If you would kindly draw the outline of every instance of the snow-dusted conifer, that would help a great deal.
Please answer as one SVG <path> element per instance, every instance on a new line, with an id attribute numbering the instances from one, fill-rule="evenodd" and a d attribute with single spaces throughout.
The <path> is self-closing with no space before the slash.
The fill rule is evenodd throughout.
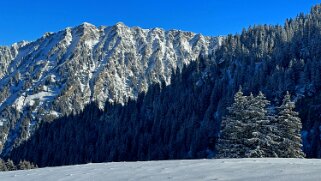
<path id="1" fill-rule="evenodd" d="M 10 158 L 9 160 L 7 160 L 6 164 L 6 168 L 10 171 L 16 170 L 17 169 L 14 163 Z"/>
<path id="2" fill-rule="evenodd" d="M 222 121 L 222 127 L 221 136 L 218 148 L 219 153 L 217 157 L 221 158 L 226 157 L 232 158 L 255 157 L 277 157 L 276 151 L 272 148 L 275 144 L 275 140 L 274 140 L 276 136 L 271 127 L 269 118 L 268 113 L 266 108 L 270 103 L 261 91 L 255 98 L 251 93 L 250 96 L 244 96 L 240 89 L 236 94 L 234 98 L 234 102 L 232 106 L 228 108 L 229 113 Z"/>
<path id="3" fill-rule="evenodd" d="M 279 112 L 277 118 L 277 125 L 280 132 L 281 142 L 278 147 L 279 153 L 278 152 L 279 157 L 299 158 L 303 158 L 304 157 L 304 153 L 302 151 L 302 142 L 300 132 L 302 128 L 302 125 L 299 117 L 297 116 L 299 115 L 295 110 L 294 112 L 295 107 L 295 103 L 291 101 L 291 97 L 289 93 L 290 92 L 287 92 L 283 100 L 282 104 L 279 108 Z"/>
<path id="4" fill-rule="evenodd" d="M 244 140 L 242 139 L 243 135 L 248 127 L 247 124 L 248 119 L 248 115 L 246 115 L 247 103 L 248 105 L 247 97 L 243 95 L 241 88 L 234 96 L 234 102 L 231 106 L 227 108 L 229 112 L 227 116 L 223 118 L 222 123 L 222 127 L 221 136 L 218 148 L 219 154 L 218 152 L 218 157 L 226 157 L 235 158 L 242 157 L 249 150 L 244 145 Z"/>
<path id="5" fill-rule="evenodd" d="M 6 162 L 0 158 L 0 171 L 7 171 L 8 170 L 6 166 Z"/>
<path id="6" fill-rule="evenodd" d="M 269 132 L 270 121 L 268 118 L 267 110 L 266 108 L 270 103 L 266 98 L 262 92 L 261 92 L 255 97 L 251 94 L 248 99 L 249 103 L 247 113 L 248 117 L 248 126 L 249 126 L 245 142 L 244 141 L 245 146 L 250 148 L 246 154 L 245 153 L 245 157 L 268 157 L 272 156 L 271 154 L 270 141 L 270 137 L 267 137 L 267 136 Z"/>

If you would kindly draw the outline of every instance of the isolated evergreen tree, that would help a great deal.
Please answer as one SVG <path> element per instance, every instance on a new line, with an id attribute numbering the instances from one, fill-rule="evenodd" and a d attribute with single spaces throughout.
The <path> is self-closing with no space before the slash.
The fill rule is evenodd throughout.
<path id="1" fill-rule="evenodd" d="M 300 132 L 302 128 L 301 121 L 296 111 L 294 111 L 295 107 L 295 103 L 291 101 L 291 97 L 289 93 L 290 92 L 287 92 L 283 100 L 282 104 L 279 108 L 279 112 L 277 118 L 278 129 L 280 130 L 280 135 L 282 138 L 281 142 L 279 145 L 279 154 L 278 152 L 279 157 L 299 158 L 303 158 L 304 157 L 304 153 L 302 151 L 302 142 Z"/>
<path id="2" fill-rule="evenodd" d="M 249 103 L 248 109 L 246 113 L 249 117 L 249 132 L 246 133 L 248 138 L 245 142 L 244 144 L 251 149 L 246 153 L 245 157 L 272 157 L 275 155 L 272 150 L 271 152 L 271 138 L 267 136 L 270 132 L 270 120 L 268 119 L 267 108 L 266 110 L 267 106 L 271 103 L 266 98 L 262 92 L 258 92 L 260 93 L 255 97 L 251 94 L 248 99 Z"/>
<path id="3" fill-rule="evenodd" d="M 17 169 L 15 165 L 12 160 L 8 159 L 6 163 L 6 168 L 7 166 L 8 171 L 12 171 Z"/>
<path id="4" fill-rule="evenodd" d="M 0 171 L 7 171 L 8 170 L 6 166 L 6 164 L 4 160 L 0 159 Z"/>
<path id="5" fill-rule="evenodd" d="M 242 96 L 244 95 L 241 89 L 234 95 L 234 102 L 231 106 L 227 108 L 229 112 L 227 116 L 223 118 L 222 123 L 222 128 L 220 140 L 218 147 L 218 152 L 219 150 L 218 157 L 220 158 L 225 157 L 236 158 L 240 157 L 244 157 L 249 150 L 249 148 L 245 147 L 244 142 L 244 136 L 243 134 L 248 132 L 248 116 L 246 112 L 248 102 L 246 96 Z"/>

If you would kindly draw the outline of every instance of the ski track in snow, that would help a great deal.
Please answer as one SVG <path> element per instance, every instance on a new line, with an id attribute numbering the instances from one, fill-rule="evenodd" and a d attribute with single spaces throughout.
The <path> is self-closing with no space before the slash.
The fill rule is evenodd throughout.
<path id="1" fill-rule="evenodd" d="M 0 180 L 11 181 L 19 181 L 17 180 L 32 181 L 42 180 L 51 181 L 67 181 L 71 180 L 86 181 L 93 180 L 98 181 L 102 180 L 106 181 L 110 180 L 112 181 L 116 180 L 147 181 L 151 180 L 155 181 L 170 180 L 186 181 L 205 180 L 222 180 L 245 181 L 285 181 L 289 180 L 294 181 L 312 181 L 321 180 L 321 160 L 313 159 L 279 159 L 263 158 L 261 159 L 222 159 L 200 160 L 181 160 L 159 161 L 133 162 L 122 162 L 100 163 L 81 165 L 41 168 L 32 170 L 28 170 L 5 172 L 0 172 Z"/>

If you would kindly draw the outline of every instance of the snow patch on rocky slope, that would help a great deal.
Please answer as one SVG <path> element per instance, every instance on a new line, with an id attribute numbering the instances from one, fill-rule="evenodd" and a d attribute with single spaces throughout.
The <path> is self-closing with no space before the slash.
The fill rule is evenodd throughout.
<path id="1" fill-rule="evenodd" d="M 23 42 L 15 44 L 10 47 L 0 47 L 0 150 L 4 147 L 4 153 L 9 152 L 12 146 L 19 143 L 28 137 L 20 135 L 24 132 L 32 132 L 24 135 L 31 135 L 36 125 L 41 121 L 50 121 L 60 116 L 81 111 L 85 105 L 92 101 L 97 101 L 101 109 L 106 101 L 123 103 L 129 98 L 136 98 L 139 93 L 148 89 L 148 85 L 163 81 L 169 84 L 173 69 L 180 68 L 202 55 L 210 54 L 219 43 L 221 38 L 204 36 L 200 34 L 175 30 L 166 31 L 160 28 L 144 29 L 137 27 L 128 27 L 122 23 L 107 27 L 103 26 L 97 27 L 88 23 L 84 23 L 76 27 L 70 28 L 54 33 L 47 33 L 39 39 L 33 42 Z M 30 125 L 27 128 L 20 125 Z"/>

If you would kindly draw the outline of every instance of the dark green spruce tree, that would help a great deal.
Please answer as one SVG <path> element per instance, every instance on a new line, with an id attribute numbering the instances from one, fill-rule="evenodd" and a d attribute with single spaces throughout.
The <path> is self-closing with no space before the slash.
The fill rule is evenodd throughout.
<path id="1" fill-rule="evenodd" d="M 279 107 L 279 111 L 276 121 L 277 119 L 277 126 L 279 130 L 279 133 L 281 138 L 278 149 L 278 153 L 279 157 L 299 158 L 303 158 L 305 156 L 302 150 L 302 142 L 300 132 L 302 128 L 301 120 L 300 120 L 298 112 L 295 111 L 295 103 L 291 101 L 291 97 L 289 93 L 288 91 L 284 97 L 282 105 Z"/>
<path id="2" fill-rule="evenodd" d="M 219 152 L 217 156 L 218 158 L 222 158 L 227 157 L 232 158 L 245 157 L 245 153 L 249 152 L 249 148 L 244 145 L 244 138 L 243 133 L 248 132 L 248 116 L 246 112 L 248 101 L 246 96 L 244 96 L 241 89 L 234 95 L 234 102 L 231 106 L 227 108 L 229 112 L 227 116 L 223 118 L 222 123 L 222 128 L 221 135 L 218 147 Z"/>

